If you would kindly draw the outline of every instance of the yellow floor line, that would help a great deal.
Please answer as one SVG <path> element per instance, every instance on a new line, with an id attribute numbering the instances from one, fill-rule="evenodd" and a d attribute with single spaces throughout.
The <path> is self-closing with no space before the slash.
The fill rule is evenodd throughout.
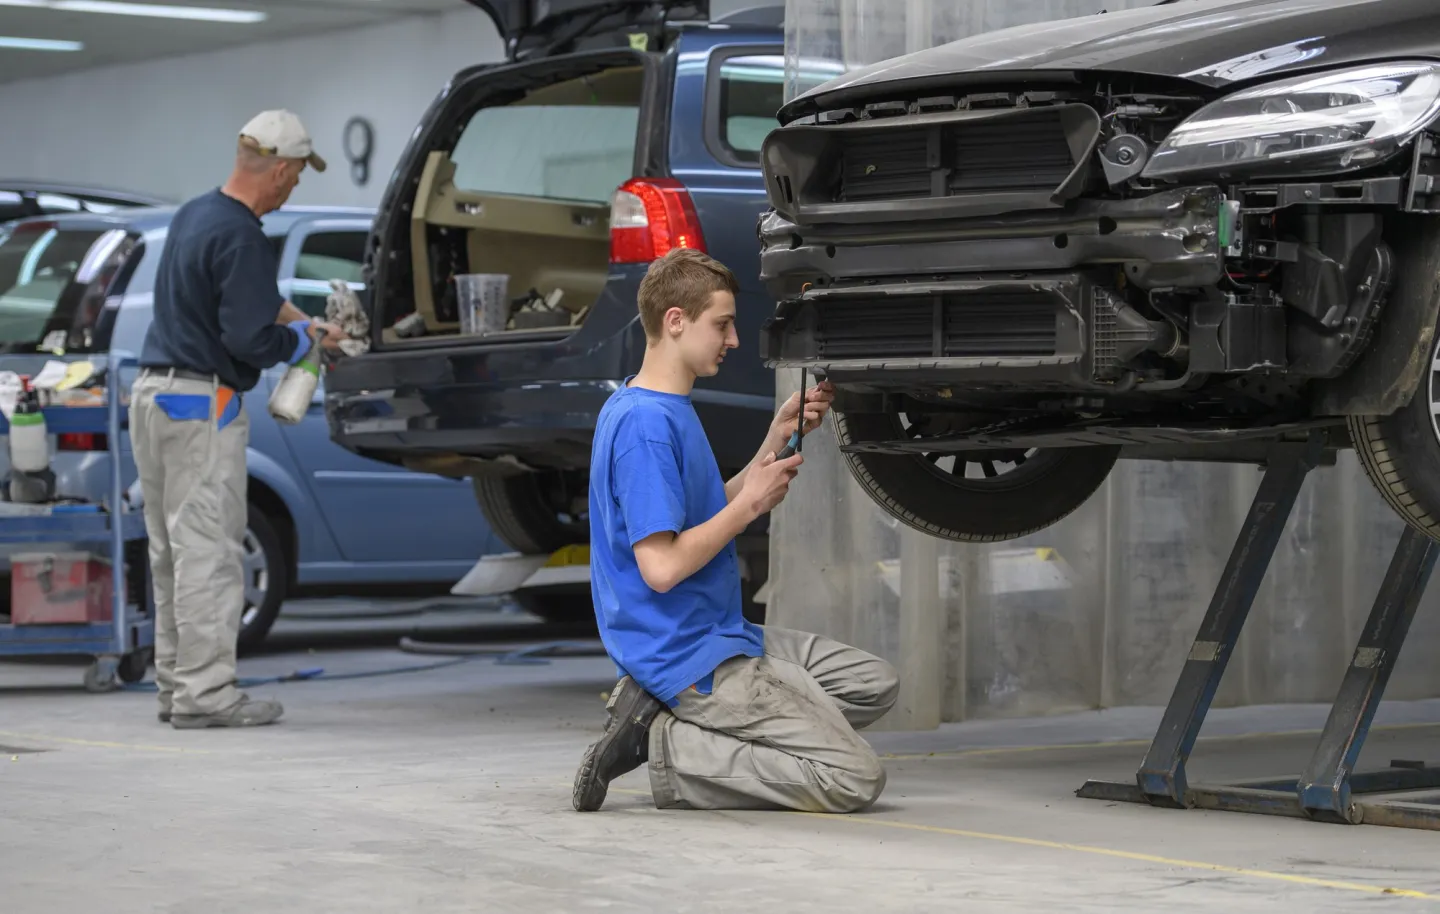
<path id="1" fill-rule="evenodd" d="M 89 747 L 123 749 L 141 751 L 194 754 L 213 754 L 213 750 L 168 746 L 163 746 L 92 740 L 24 733 L 0 730 L 0 737 L 4 737 L 19 740 L 58 743 Z"/>
<path id="2" fill-rule="evenodd" d="M 1383 895 L 1440 900 L 1440 895 L 1414 890 L 1357 883 L 1167 857 L 1094 846 L 1068 843 L 872 818 L 868 816 L 851 816 L 820 813 L 790 812 L 789 814 L 862 825 L 917 831 L 1003 843 L 1069 851 L 1187 869 L 1202 870 L 1308 886 Z M 650 791 L 611 787 L 608 792 L 650 797 Z"/>
<path id="3" fill-rule="evenodd" d="M 849 823 L 919 831 L 997 842 L 1076 852 L 1188 869 L 1204 870 L 1315 887 L 1376 894 L 1440 900 L 1440 895 L 1413 890 L 1371 885 L 1190 860 L 1171 858 L 1094 846 L 1068 843 L 869 818 L 864 816 L 843 816 L 801 812 L 794 815 L 845 821 Z"/>
<path id="4" fill-rule="evenodd" d="M 881 758 L 887 760 L 921 760 L 931 758 L 960 758 L 1015 753 L 1027 753 L 1045 751 L 1150 746 L 1152 739 L 1123 740 L 1041 745 L 988 747 L 975 749 L 908 754 L 882 754 Z M 1275 731 L 1207 736 L 1200 736 L 1198 742 L 1212 742 L 1315 735 L 1322 734 L 1322 730 L 1317 728 L 1282 731 Z M 1372 726 L 1371 732 L 1404 730 L 1440 727 L 1440 722 L 1424 722 Z"/>

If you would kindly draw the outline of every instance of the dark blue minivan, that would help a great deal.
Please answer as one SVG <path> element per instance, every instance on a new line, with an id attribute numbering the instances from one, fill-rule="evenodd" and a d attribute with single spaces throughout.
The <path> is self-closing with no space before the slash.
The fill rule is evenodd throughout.
<path id="1" fill-rule="evenodd" d="M 327 377 L 327 411 L 334 440 L 358 453 L 431 473 L 471 478 L 477 498 L 495 533 L 523 554 L 547 553 L 588 540 L 587 483 L 593 427 L 604 401 L 641 363 L 644 341 L 635 296 L 649 263 L 676 245 L 703 249 L 729 266 L 741 282 L 738 323 L 741 347 L 718 377 L 701 380 L 693 398 L 724 472 L 735 472 L 751 459 L 773 415 L 776 383 L 756 352 L 762 325 L 774 307 L 760 282 L 756 225 L 767 205 L 758 153 L 784 97 L 783 6 L 759 7 L 709 21 L 706 0 L 469 0 L 493 17 L 506 41 L 507 60 L 457 73 L 425 113 L 388 185 L 368 244 L 366 274 L 373 337 L 370 353 L 338 361 Z M 504 274 L 508 303 L 504 329 L 480 335 L 464 317 L 457 275 Z M 766 574 L 764 526 L 739 544 L 751 593 Z M 833 64 L 805 74 L 800 90 L 840 74 Z"/>

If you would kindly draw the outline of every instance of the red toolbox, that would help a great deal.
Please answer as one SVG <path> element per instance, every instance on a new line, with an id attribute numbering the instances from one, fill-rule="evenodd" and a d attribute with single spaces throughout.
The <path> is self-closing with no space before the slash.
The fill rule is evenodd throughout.
<path id="1" fill-rule="evenodd" d="M 112 621 L 112 565 L 108 559 L 88 552 L 62 552 L 58 553 L 27 553 L 14 555 L 11 560 L 11 615 L 13 625 L 83 624 Z"/>

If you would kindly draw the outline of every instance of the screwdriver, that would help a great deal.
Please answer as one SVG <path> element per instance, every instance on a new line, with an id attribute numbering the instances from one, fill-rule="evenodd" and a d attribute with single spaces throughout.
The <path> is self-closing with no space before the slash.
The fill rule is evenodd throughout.
<path id="1" fill-rule="evenodd" d="M 796 429 L 787 443 L 776 456 L 776 460 L 784 460 L 800 451 L 803 437 L 802 431 L 805 419 L 806 395 L 806 368 L 802 367 L 801 372 L 800 394 L 801 398 L 799 412 Z"/>

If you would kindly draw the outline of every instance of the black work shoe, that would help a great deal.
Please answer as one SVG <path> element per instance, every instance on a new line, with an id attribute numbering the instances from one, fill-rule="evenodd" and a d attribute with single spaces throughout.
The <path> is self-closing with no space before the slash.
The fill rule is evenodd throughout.
<path id="1" fill-rule="evenodd" d="M 648 760 L 649 727 L 663 705 L 626 675 L 615 687 L 607 704 L 609 715 L 604 736 L 586 749 L 574 782 L 572 802 L 576 811 L 596 811 L 603 805 L 611 781 L 641 766 Z"/>

